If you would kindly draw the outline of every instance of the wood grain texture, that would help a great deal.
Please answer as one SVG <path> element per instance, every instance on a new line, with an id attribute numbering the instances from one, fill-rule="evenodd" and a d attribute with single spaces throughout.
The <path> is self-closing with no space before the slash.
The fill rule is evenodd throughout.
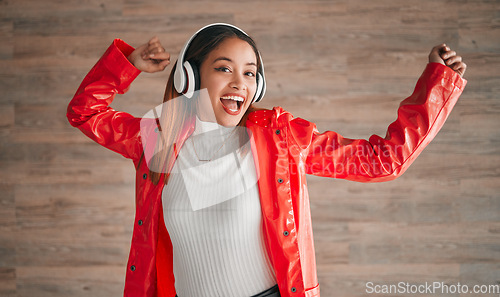
<path id="1" fill-rule="evenodd" d="M 134 214 L 134 169 L 130 161 L 100 147 L 68 124 L 65 115 L 67 104 L 83 78 L 115 37 L 137 46 L 158 35 L 174 60 L 188 37 L 200 27 L 210 22 L 229 22 L 241 27 L 255 38 L 265 62 L 268 92 L 260 107 L 282 106 L 294 114 L 316 123 L 319 130 L 334 130 L 349 138 L 368 138 L 371 134 L 385 135 L 387 125 L 394 120 L 399 102 L 410 94 L 433 46 L 444 41 L 462 55 L 467 65 L 468 85 L 441 132 L 403 176 L 390 183 L 366 184 L 315 177 L 308 178 L 319 279 L 323 297 L 367 296 L 366 282 L 381 284 L 440 282 L 448 284 L 500 285 L 500 21 L 498 0 L 445 0 L 235 1 L 174 1 L 152 0 L 71 1 L 0 0 L 0 231 L 0 296 L 13 297 L 36 296 L 118 296 L 122 294 Z M 112 106 L 140 117 L 161 102 L 170 67 L 163 73 L 141 75 L 126 94 L 117 98 Z M 441 293 L 418 296 L 473 296 L 468 294 Z M 387 294 L 386 296 L 410 296 L 406 294 Z M 492 293 L 474 296 L 499 296 Z"/>

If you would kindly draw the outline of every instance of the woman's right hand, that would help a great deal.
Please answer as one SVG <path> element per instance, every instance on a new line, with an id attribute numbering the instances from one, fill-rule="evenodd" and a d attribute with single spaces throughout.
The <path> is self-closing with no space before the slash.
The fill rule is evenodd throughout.
<path id="1" fill-rule="evenodd" d="M 467 66 L 462 60 L 462 57 L 458 55 L 455 51 L 451 50 L 447 45 L 443 43 L 443 44 L 435 46 L 431 51 L 429 55 L 429 62 L 435 62 L 449 67 L 459 74 L 462 78 L 466 70 Z"/>
<path id="2" fill-rule="evenodd" d="M 147 43 L 138 47 L 127 57 L 130 62 L 139 70 L 145 72 L 152 73 L 162 71 L 170 64 L 170 54 L 166 52 L 160 42 L 158 37 L 155 36 Z"/>

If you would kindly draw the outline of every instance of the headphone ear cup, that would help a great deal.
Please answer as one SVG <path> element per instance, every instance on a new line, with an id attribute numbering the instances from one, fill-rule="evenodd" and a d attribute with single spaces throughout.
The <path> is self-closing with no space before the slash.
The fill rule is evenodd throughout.
<path id="1" fill-rule="evenodd" d="M 199 90 L 199 73 L 197 67 L 193 65 L 188 61 L 187 61 L 183 63 L 184 69 L 185 74 L 186 72 L 186 87 L 184 92 L 183 92 L 186 97 L 188 98 L 192 98 L 195 91 Z"/>
<path id="2" fill-rule="evenodd" d="M 175 65 L 174 78 L 174 87 L 177 92 L 177 93 L 181 94 L 184 92 L 185 88 L 185 79 L 186 81 L 185 70 L 182 64 L 181 66 L 178 60 Z"/>
<path id="3" fill-rule="evenodd" d="M 195 90 L 196 91 L 200 90 L 200 76 L 198 67 L 192 65 L 193 74 L 193 78 Z"/>
<path id="4" fill-rule="evenodd" d="M 266 90 L 265 81 L 263 77 L 260 73 L 257 73 L 257 86 L 254 98 L 253 103 L 259 102 L 262 98 L 264 95 Z"/>

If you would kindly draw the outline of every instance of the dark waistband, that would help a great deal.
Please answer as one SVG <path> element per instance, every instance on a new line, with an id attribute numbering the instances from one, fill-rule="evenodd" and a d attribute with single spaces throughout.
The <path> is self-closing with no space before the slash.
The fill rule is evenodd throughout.
<path id="1" fill-rule="evenodd" d="M 256 295 L 250 296 L 253 297 L 280 297 L 280 295 L 278 285 L 276 285 L 272 287 L 271 288 L 264 291 Z M 178 295 L 175 296 L 178 297 Z"/>
<path id="2" fill-rule="evenodd" d="M 272 287 L 271 288 L 264 291 L 256 295 L 250 297 L 280 297 L 280 295 L 278 285 L 276 285 Z"/>

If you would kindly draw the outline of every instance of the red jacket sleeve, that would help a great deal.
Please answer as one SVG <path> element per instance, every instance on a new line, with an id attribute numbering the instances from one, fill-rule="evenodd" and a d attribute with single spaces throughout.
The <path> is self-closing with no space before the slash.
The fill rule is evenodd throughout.
<path id="1" fill-rule="evenodd" d="M 67 109 L 67 117 L 71 125 L 78 128 L 86 135 L 101 145 L 132 159 L 139 159 L 142 152 L 139 135 L 140 127 L 140 118 L 136 118 L 127 113 L 113 110 L 109 105 L 117 93 L 122 94 L 126 92 L 130 84 L 141 73 L 126 58 L 134 49 L 121 40 L 116 39 L 84 79 L 70 103 Z"/>
<path id="2" fill-rule="evenodd" d="M 398 110 L 398 117 L 388 128 L 385 138 L 375 135 L 371 136 L 369 140 L 345 138 L 335 132 L 329 131 L 320 134 L 314 126 L 307 152 L 306 167 L 307 173 L 322 176 L 334 177 L 363 182 L 377 182 L 390 180 L 402 175 L 425 147 L 435 136 L 441 128 L 466 85 L 466 81 L 451 69 L 439 63 L 429 63 L 418 81 L 413 94 L 402 102 Z"/>

